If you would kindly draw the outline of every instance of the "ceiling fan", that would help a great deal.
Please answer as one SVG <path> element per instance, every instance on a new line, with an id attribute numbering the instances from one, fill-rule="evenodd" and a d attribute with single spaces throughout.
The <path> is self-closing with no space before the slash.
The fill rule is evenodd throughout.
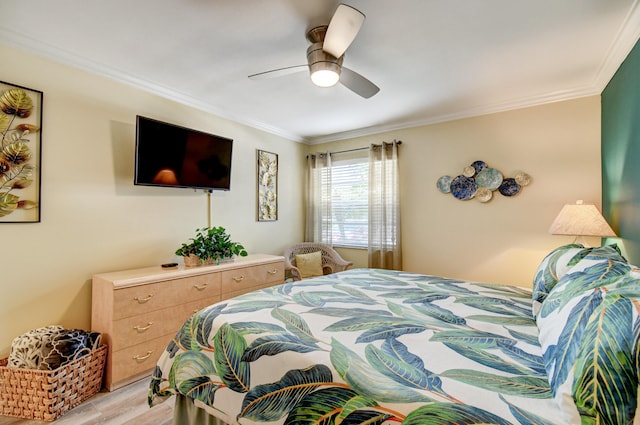
<path id="1" fill-rule="evenodd" d="M 303 71 L 308 68 L 313 83 L 321 87 L 330 87 L 339 82 L 350 90 L 364 98 L 370 98 L 378 92 L 379 88 L 373 83 L 361 75 L 342 65 L 344 58 L 344 54 L 355 38 L 364 22 L 365 16 L 362 12 L 348 5 L 340 4 L 337 8 L 328 25 L 314 27 L 307 31 L 306 38 L 311 44 L 307 50 L 307 65 L 298 65 L 286 67 L 250 75 L 249 79 L 261 79 L 277 77 Z"/>

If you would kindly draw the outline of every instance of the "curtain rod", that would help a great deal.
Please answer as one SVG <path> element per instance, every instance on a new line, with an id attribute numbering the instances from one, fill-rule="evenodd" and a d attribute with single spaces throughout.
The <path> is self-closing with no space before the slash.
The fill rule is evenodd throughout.
<path id="1" fill-rule="evenodd" d="M 371 147 L 370 146 L 364 147 L 363 147 L 344 150 L 341 151 L 327 152 L 329 155 L 334 154 L 338 154 L 351 152 L 363 150 L 367 150 Z M 374 147 L 380 147 L 383 145 L 392 144 L 389 142 L 384 142 L 381 144 L 373 144 Z M 401 145 L 403 141 L 397 141 L 396 143 L 397 145 Z"/>

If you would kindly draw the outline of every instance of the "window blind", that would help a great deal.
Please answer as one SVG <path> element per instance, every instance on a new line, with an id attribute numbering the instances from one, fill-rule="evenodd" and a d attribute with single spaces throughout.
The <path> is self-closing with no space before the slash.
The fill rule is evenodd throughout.
<path id="1" fill-rule="evenodd" d="M 331 174 L 331 191 L 325 196 L 331 196 L 331 216 L 329 220 L 333 245 L 340 246 L 366 248 L 368 244 L 368 158 L 360 158 L 344 161 L 334 160 L 331 168 L 324 169 L 323 180 Z"/>

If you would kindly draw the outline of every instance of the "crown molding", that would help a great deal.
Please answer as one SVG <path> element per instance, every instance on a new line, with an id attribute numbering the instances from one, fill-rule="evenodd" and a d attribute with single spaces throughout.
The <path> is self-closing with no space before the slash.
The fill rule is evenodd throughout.
<path id="1" fill-rule="evenodd" d="M 590 85 L 557 92 L 544 94 L 501 103 L 463 110 L 452 114 L 438 115 L 429 117 L 424 119 L 370 127 L 315 137 L 304 138 L 304 143 L 311 145 L 399 130 L 484 115 L 574 99 L 601 94 L 640 38 L 640 0 L 635 0 L 618 32 Z"/>
<path id="2" fill-rule="evenodd" d="M 51 61 L 85 71 L 159 96 L 196 109 L 201 110 L 231 121 L 297 142 L 304 141 L 301 136 L 267 124 L 231 114 L 176 90 L 145 79 L 139 78 L 103 64 L 94 62 L 64 50 L 4 28 L 0 27 L 0 43 L 21 50 L 26 51 Z"/>
<path id="3" fill-rule="evenodd" d="M 640 0 L 634 0 L 633 4 L 619 30 L 609 49 L 609 53 L 604 59 L 596 76 L 593 83 L 594 87 L 598 88 L 600 93 L 604 90 L 610 81 L 636 44 L 640 38 Z"/>
<path id="4" fill-rule="evenodd" d="M 435 115 L 424 119 L 403 121 L 387 125 L 374 126 L 314 137 L 305 137 L 268 124 L 232 114 L 224 110 L 205 103 L 186 94 L 148 80 L 133 76 L 111 67 L 91 61 L 67 51 L 28 37 L 0 26 L 0 38 L 3 44 L 33 53 L 41 57 L 128 85 L 162 97 L 265 132 L 293 141 L 311 145 L 428 125 L 545 104 L 601 94 L 640 37 L 640 0 L 635 0 L 592 81 L 588 86 L 513 100 L 506 102 L 466 109 L 451 114 Z"/>
<path id="5" fill-rule="evenodd" d="M 512 101 L 462 110 L 451 114 L 435 115 L 424 119 L 418 120 L 400 122 L 388 125 L 383 125 L 363 128 L 316 137 L 305 138 L 304 143 L 311 145 L 377 134 L 430 125 L 496 113 L 570 100 L 590 96 L 597 95 L 601 93 L 596 87 L 584 87 L 565 91 L 524 98 Z"/>

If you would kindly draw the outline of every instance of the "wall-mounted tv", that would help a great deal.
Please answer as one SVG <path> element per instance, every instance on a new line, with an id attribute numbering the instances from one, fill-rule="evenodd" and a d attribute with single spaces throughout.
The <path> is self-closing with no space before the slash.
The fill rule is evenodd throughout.
<path id="1" fill-rule="evenodd" d="M 136 138 L 134 184 L 138 185 L 172 187 L 182 187 L 209 190 L 230 190 L 230 183 L 233 139 L 223 137 L 140 116 L 136 117 Z"/>

